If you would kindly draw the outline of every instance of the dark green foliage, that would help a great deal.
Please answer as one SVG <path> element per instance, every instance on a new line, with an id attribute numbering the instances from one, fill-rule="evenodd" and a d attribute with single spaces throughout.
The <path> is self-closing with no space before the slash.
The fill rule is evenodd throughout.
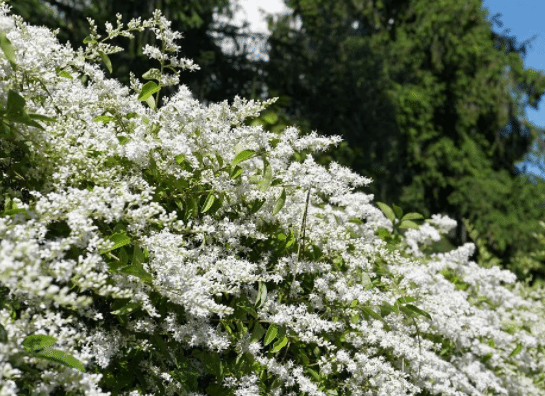
<path id="1" fill-rule="evenodd" d="M 521 56 L 525 55 L 527 42 L 518 47 L 515 38 L 494 33 L 480 0 L 459 2 L 454 0 L 384 1 L 343 0 L 335 2 L 293 0 L 286 2 L 303 23 L 300 29 L 290 26 L 291 16 L 277 19 L 272 25 L 270 62 L 266 66 L 267 84 L 271 92 L 287 96 L 290 100 L 286 110 L 290 116 L 309 120 L 307 132 L 315 130 L 327 135 L 341 135 L 348 142 L 318 159 L 323 164 L 335 160 L 374 180 L 364 191 L 375 194 L 375 201 L 393 202 L 427 217 L 434 213 L 445 213 L 460 223 L 451 241 L 457 246 L 469 240 L 461 218 L 467 217 L 485 239 L 490 250 L 501 258 L 507 268 L 515 252 L 531 248 L 531 233 L 545 214 L 542 195 L 545 191 L 543 182 L 532 183 L 517 171 L 515 164 L 521 160 L 541 131 L 524 120 L 521 99 L 526 93 L 528 105 L 536 106 L 545 90 L 545 76 L 537 71 L 524 69 Z"/>

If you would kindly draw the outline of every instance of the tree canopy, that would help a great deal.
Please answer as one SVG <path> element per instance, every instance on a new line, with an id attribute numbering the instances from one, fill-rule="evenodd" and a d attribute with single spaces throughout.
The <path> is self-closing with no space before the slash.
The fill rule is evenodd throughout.
<path id="1" fill-rule="evenodd" d="M 377 200 L 399 203 L 408 210 L 424 214 L 444 212 L 458 221 L 458 230 L 451 240 L 457 245 L 469 239 L 462 219 L 467 218 L 487 241 L 487 246 L 507 263 L 515 250 L 529 248 L 531 244 L 529 236 L 545 213 L 541 204 L 545 183 L 539 179 L 534 185 L 514 167 L 528 151 L 532 143 L 542 132 L 532 124 L 520 118 L 521 98 L 511 95 L 513 88 L 526 95 L 528 104 L 536 107 L 545 89 L 545 77 L 542 73 L 524 68 L 522 61 L 528 42 L 518 46 L 515 38 L 493 32 L 489 20 L 480 0 L 462 2 L 442 0 L 380 1 L 343 0 L 334 2 L 315 0 L 291 0 L 286 3 L 292 10 L 292 14 L 269 22 L 273 32 L 270 38 L 270 59 L 266 66 L 266 84 L 272 91 L 290 97 L 287 113 L 308 119 L 310 128 L 325 134 L 341 134 L 348 144 L 321 158 L 323 162 L 335 160 L 377 180 L 367 190 L 375 194 Z M 297 17 L 301 27 L 293 26 Z"/>

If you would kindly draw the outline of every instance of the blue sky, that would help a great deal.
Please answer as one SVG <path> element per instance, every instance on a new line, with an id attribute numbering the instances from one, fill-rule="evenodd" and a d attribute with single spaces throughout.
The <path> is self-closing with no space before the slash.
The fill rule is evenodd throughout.
<path id="1" fill-rule="evenodd" d="M 545 0 L 483 0 L 483 7 L 489 11 L 488 19 L 491 20 L 492 16 L 497 13 L 503 14 L 497 19 L 503 23 L 502 28 L 495 24 L 491 25 L 494 32 L 501 33 L 507 29 L 511 29 L 506 35 L 516 37 L 518 45 L 531 38 L 535 35 L 538 35 L 527 47 L 526 55 L 523 59 L 525 68 L 530 69 L 535 69 L 541 71 L 545 71 L 545 29 L 543 19 L 545 12 Z M 537 111 L 528 105 L 525 109 L 526 117 L 531 123 L 545 129 L 545 95 L 541 98 Z M 541 172 L 538 167 L 534 167 L 527 164 L 526 173 L 535 175 L 545 179 L 545 173 Z M 524 161 L 518 164 L 519 169 L 523 167 Z"/>

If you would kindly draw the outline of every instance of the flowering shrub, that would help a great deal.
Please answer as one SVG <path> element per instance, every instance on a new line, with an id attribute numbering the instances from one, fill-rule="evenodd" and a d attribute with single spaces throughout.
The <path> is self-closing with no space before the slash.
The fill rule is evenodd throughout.
<path id="1" fill-rule="evenodd" d="M 493 267 L 485 270 L 469 260 L 475 245 L 467 244 L 447 253 L 425 254 L 419 247 L 437 240 L 457 223 L 437 214 L 418 227 L 421 216 L 379 203 L 380 210 L 371 204 L 372 197 L 353 190 L 372 181 L 334 163 L 327 168 L 317 165 L 310 154 L 302 163 L 292 159 L 301 150 L 322 150 L 341 141 L 340 137 L 300 136 L 294 127 L 270 134 L 258 126 L 243 126 L 244 119 L 257 116 L 272 100 L 263 103 L 239 99 L 203 107 L 184 86 L 158 106 L 161 87 L 178 83 L 177 69 L 196 69 L 189 60 L 175 58 L 177 34 L 158 10 L 149 21 L 132 20 L 127 27 L 107 25 L 107 37 L 102 40 L 91 20 L 91 34 L 77 51 L 58 43 L 51 30 L 27 25 L 0 5 L 0 118 L 3 209 L 0 226 L 0 395 L 84 394 L 89 395 L 417 395 L 540 395 L 545 389 L 543 291 L 528 292 L 512 273 Z M 161 64 L 144 75 L 145 84 L 131 75 L 131 90 L 106 77 L 94 60 L 112 68 L 108 55 L 119 51 L 105 40 L 149 27 L 162 43 L 161 49 L 147 46 L 143 52 Z"/>

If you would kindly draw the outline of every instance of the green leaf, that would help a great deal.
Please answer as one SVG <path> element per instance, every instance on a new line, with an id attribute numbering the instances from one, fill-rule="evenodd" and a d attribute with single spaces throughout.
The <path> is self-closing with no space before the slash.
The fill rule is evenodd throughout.
<path id="1" fill-rule="evenodd" d="M 216 151 L 215 155 L 218 162 L 220 168 L 223 167 L 223 163 L 224 163 L 223 159 Z"/>
<path id="2" fill-rule="evenodd" d="M 376 203 L 387 218 L 394 223 L 395 219 L 395 215 L 393 211 L 387 204 L 380 202 L 377 201 Z"/>
<path id="3" fill-rule="evenodd" d="M 156 107 L 156 105 L 155 100 L 153 96 L 151 96 L 144 100 L 148 105 L 151 109 L 155 109 Z"/>
<path id="4" fill-rule="evenodd" d="M 288 239 L 286 244 L 286 248 L 288 248 L 295 243 L 296 237 L 295 239 L 295 234 L 290 229 L 290 232 L 288 236 Z"/>
<path id="5" fill-rule="evenodd" d="M 96 122 L 102 122 L 106 123 L 112 121 L 116 121 L 115 117 L 111 116 L 103 115 L 102 116 L 98 116 L 92 119 L 94 120 L 91 121 Z"/>
<path id="6" fill-rule="evenodd" d="M 280 196 L 275 203 L 272 214 L 274 216 L 282 209 L 285 203 L 286 197 L 286 193 L 284 188 Z"/>
<path id="7" fill-rule="evenodd" d="M 155 68 L 152 68 L 142 75 L 143 78 L 148 80 L 153 79 L 160 80 L 161 73 L 159 69 Z"/>
<path id="8" fill-rule="evenodd" d="M 59 350 L 53 349 L 49 349 L 47 348 L 36 355 L 37 357 L 58 363 L 70 368 L 76 369 L 82 372 L 85 372 L 85 368 L 83 364 L 78 360 L 71 355 Z"/>
<path id="9" fill-rule="evenodd" d="M 71 74 L 69 72 L 58 69 L 57 71 L 57 75 L 60 77 L 64 77 L 69 79 L 72 80 L 73 80 L 73 78 Z"/>
<path id="10" fill-rule="evenodd" d="M 407 303 L 416 301 L 415 297 L 407 296 L 405 297 L 401 297 L 396 300 L 396 304 L 405 304 Z"/>
<path id="11" fill-rule="evenodd" d="M 104 254 L 108 252 L 112 251 L 128 244 L 130 244 L 131 241 L 129 237 L 123 232 L 121 233 L 117 233 L 110 236 L 106 238 L 107 240 L 112 241 L 114 242 L 114 246 L 111 248 L 103 250 L 100 251 L 100 254 Z"/>
<path id="12" fill-rule="evenodd" d="M 255 306 L 260 307 L 264 305 L 268 297 L 266 284 L 262 282 L 259 282 L 258 293 L 256 300 L 254 304 Z"/>
<path id="13" fill-rule="evenodd" d="M 370 316 L 375 319 L 380 320 L 382 319 L 380 315 L 373 310 L 372 308 L 363 306 L 365 307 L 363 307 L 361 308 L 364 313 L 369 316 Z"/>
<path id="14" fill-rule="evenodd" d="M 7 110 L 8 115 L 19 115 L 24 114 L 24 109 L 26 102 L 24 98 L 20 94 L 15 91 L 10 89 L 8 93 Z"/>
<path id="15" fill-rule="evenodd" d="M 84 38 L 83 43 L 86 44 L 92 43 L 93 44 L 98 42 L 90 36 L 86 36 L 88 37 Z"/>
<path id="16" fill-rule="evenodd" d="M 155 83 L 156 82 L 150 81 L 143 86 L 138 98 L 139 101 L 145 101 L 155 93 L 159 91 L 162 88 Z"/>
<path id="17" fill-rule="evenodd" d="M 261 208 L 266 201 L 267 200 L 262 199 L 262 200 L 257 199 L 253 201 L 252 200 L 250 207 L 250 214 L 254 214 L 261 209 Z"/>
<path id="18" fill-rule="evenodd" d="M 110 60 L 108 56 L 104 52 L 100 51 L 98 51 L 99 55 L 107 68 L 110 74 L 112 73 L 112 65 Z"/>
<path id="19" fill-rule="evenodd" d="M 0 343 L 6 343 L 8 339 L 7 334 L 8 334 L 7 331 L 1 323 L 0 325 Z"/>
<path id="20" fill-rule="evenodd" d="M 243 169 L 237 166 L 233 169 L 233 170 L 231 174 L 231 179 L 234 180 L 236 179 L 242 174 L 243 170 Z"/>
<path id="21" fill-rule="evenodd" d="M 136 245 L 135 244 L 133 251 L 132 263 L 138 265 L 143 263 L 144 261 L 145 263 L 145 258 L 140 246 Z"/>
<path id="22" fill-rule="evenodd" d="M 143 281 L 148 284 L 152 282 L 152 278 L 150 274 L 147 272 L 145 270 L 141 265 L 137 265 L 133 264 L 125 267 L 123 267 L 117 272 L 121 273 L 138 277 L 139 278 Z"/>
<path id="23" fill-rule="evenodd" d="M 13 69 L 16 70 L 16 65 L 15 52 L 12 45 L 5 32 L 1 32 L 0 35 L 0 47 L 4 53 L 5 56 L 8 61 Z"/>
<path id="24" fill-rule="evenodd" d="M 431 315 L 427 312 L 411 304 L 406 304 L 408 305 L 400 306 L 400 310 L 401 310 L 410 316 L 415 316 L 420 315 L 432 320 L 432 319 Z"/>
<path id="25" fill-rule="evenodd" d="M 424 219 L 424 216 L 418 213 L 410 212 L 412 213 L 409 213 L 405 214 L 401 220 L 415 220 Z"/>
<path id="26" fill-rule="evenodd" d="M 130 141 L 131 139 L 125 136 L 116 136 L 118 140 L 121 145 L 124 145 Z"/>
<path id="27" fill-rule="evenodd" d="M 351 316 L 351 322 L 354 324 L 358 324 L 360 322 L 360 318 L 358 314 L 355 314 Z"/>
<path id="28" fill-rule="evenodd" d="M 320 377 L 319 373 L 312 369 L 307 367 L 306 370 L 306 371 L 310 373 L 315 380 L 319 382 L 320 380 L 321 382 L 321 375 Z"/>
<path id="29" fill-rule="evenodd" d="M 266 123 L 270 124 L 274 124 L 278 121 L 278 117 L 276 113 L 272 112 L 265 114 L 262 117 L 262 118 Z"/>
<path id="30" fill-rule="evenodd" d="M 55 344 L 58 340 L 56 338 L 48 335 L 29 335 L 24 339 L 22 344 L 27 352 L 30 352 L 42 349 Z"/>
<path id="31" fill-rule="evenodd" d="M 393 203 L 393 208 L 397 218 L 400 219 L 403 215 L 403 210 L 398 206 L 394 204 Z"/>
<path id="32" fill-rule="evenodd" d="M 278 333 L 278 329 L 276 325 L 275 324 L 271 324 L 268 329 L 266 333 L 264 341 L 264 345 L 266 346 L 268 345 L 274 340 Z"/>
<path id="33" fill-rule="evenodd" d="M 364 223 L 363 221 L 359 219 L 354 217 L 354 218 L 349 219 L 348 222 L 360 225 L 363 225 Z"/>
<path id="34" fill-rule="evenodd" d="M 523 347 L 521 343 L 518 343 L 516 347 L 511 353 L 509 356 L 509 358 L 510 358 L 516 355 L 522 351 Z"/>
<path id="35" fill-rule="evenodd" d="M 273 346 L 272 352 L 275 353 L 279 352 L 282 348 L 286 346 L 288 342 L 288 338 L 287 337 L 283 337 L 282 339 L 277 341 Z"/>
<path id="36" fill-rule="evenodd" d="M 182 163 L 185 159 L 185 155 L 184 154 L 180 154 L 175 157 L 175 160 L 178 165 Z"/>
<path id="37" fill-rule="evenodd" d="M 408 228 L 419 229 L 419 226 L 415 223 L 413 221 L 407 220 L 405 220 L 401 222 L 399 226 L 400 229 L 406 229 Z"/>
<path id="38" fill-rule="evenodd" d="M 231 162 L 231 167 L 233 168 L 238 164 L 243 161 L 247 160 L 251 158 L 255 155 L 255 151 L 253 150 L 243 150 L 236 155 L 232 163 Z"/>
<path id="39" fill-rule="evenodd" d="M 56 122 L 58 120 L 55 118 L 53 118 L 38 114 L 32 113 L 28 114 L 28 115 L 30 119 L 44 121 Z"/>
<path id="40" fill-rule="evenodd" d="M 270 188 L 272 181 L 273 174 L 272 169 L 272 167 L 268 161 L 264 159 L 264 171 L 263 178 L 260 184 L 260 190 L 261 192 L 265 192 Z"/>
<path id="41" fill-rule="evenodd" d="M 206 199 L 202 209 L 201 212 L 201 213 L 205 213 L 211 208 L 214 203 L 215 198 L 214 194 L 211 193 L 213 192 L 210 192 Z"/>
<path id="42" fill-rule="evenodd" d="M 133 312 L 142 306 L 140 302 L 130 302 L 118 309 L 110 312 L 111 314 L 116 315 L 126 315 Z"/>

